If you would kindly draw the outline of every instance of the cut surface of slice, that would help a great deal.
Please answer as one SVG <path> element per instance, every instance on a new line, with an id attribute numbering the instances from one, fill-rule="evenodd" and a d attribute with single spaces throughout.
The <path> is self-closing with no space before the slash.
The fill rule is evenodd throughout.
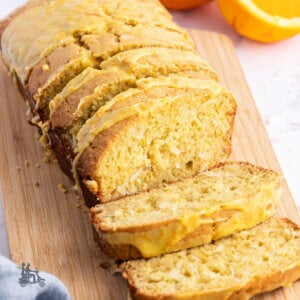
<path id="1" fill-rule="evenodd" d="M 270 217 L 275 213 L 282 196 L 282 188 L 279 177 L 275 172 L 251 165 L 247 163 L 229 162 L 190 178 L 143 193 L 107 203 L 100 204 L 91 209 L 91 218 L 100 240 L 100 244 L 107 255 L 117 259 L 125 259 L 156 256 L 166 253 L 207 243 L 238 231 L 252 227 Z M 129 245 L 136 248 L 136 256 L 127 257 Z"/>
<path id="2" fill-rule="evenodd" d="M 248 299 L 257 294 L 275 289 L 282 286 L 288 286 L 300 277 L 300 232 L 299 227 L 287 219 L 272 218 L 255 227 L 219 240 L 214 243 L 165 255 L 161 257 L 129 261 L 121 265 L 124 277 L 128 280 L 134 299 L 228 299 Z"/>
<path id="3" fill-rule="evenodd" d="M 228 158 L 231 151 L 231 139 L 236 106 L 233 95 L 215 81 L 207 80 L 197 80 L 184 78 L 185 83 L 179 88 L 167 87 L 168 93 L 154 97 L 145 97 L 147 101 L 142 101 L 101 114 L 99 119 L 89 120 L 77 135 L 79 152 L 79 159 L 75 163 L 79 176 L 89 190 L 102 202 L 108 201 L 155 187 L 165 182 L 172 182 L 185 177 L 190 176 L 215 165 Z M 175 82 L 181 82 L 178 78 L 169 78 Z M 190 88 L 197 81 L 197 88 Z"/>
<path id="4" fill-rule="evenodd" d="M 136 89 L 133 88 L 121 93 L 104 106 L 99 109 L 85 124 L 78 133 L 77 137 L 78 145 L 77 152 L 82 152 L 100 132 L 104 130 L 118 122 L 136 114 L 140 113 L 144 110 L 147 110 L 147 106 L 146 102 L 157 101 L 159 106 L 159 99 L 180 96 L 192 96 L 193 89 L 196 92 L 202 89 L 208 88 L 216 95 L 224 88 L 220 85 L 208 80 L 203 80 L 200 78 L 178 76 L 172 73 L 169 77 L 161 76 L 157 78 L 146 78 L 136 81 Z"/>

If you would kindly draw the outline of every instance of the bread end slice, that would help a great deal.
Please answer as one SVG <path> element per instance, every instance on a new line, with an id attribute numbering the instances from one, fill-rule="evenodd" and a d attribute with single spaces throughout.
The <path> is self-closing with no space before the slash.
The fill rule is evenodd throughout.
<path id="1" fill-rule="evenodd" d="M 271 218 L 267 221 L 249 230 L 238 233 L 208 245 L 178 252 L 155 258 L 130 261 L 122 264 L 123 277 L 128 281 L 131 292 L 134 299 L 232 299 L 248 299 L 255 295 L 282 287 L 289 286 L 300 277 L 300 227 L 288 219 Z"/>

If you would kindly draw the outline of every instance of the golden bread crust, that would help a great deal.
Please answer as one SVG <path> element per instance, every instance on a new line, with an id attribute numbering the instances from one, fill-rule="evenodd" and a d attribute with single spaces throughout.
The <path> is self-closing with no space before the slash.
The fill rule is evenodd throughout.
<path id="1" fill-rule="evenodd" d="M 171 295 L 162 295 L 158 297 L 157 295 L 152 295 L 138 289 L 132 276 L 130 271 L 124 271 L 123 276 L 127 281 L 133 300 L 154 300 L 158 299 L 163 300 L 188 300 L 197 299 L 201 300 L 210 299 L 219 299 L 218 297 L 222 297 L 221 299 L 231 300 L 244 299 L 249 299 L 254 296 L 262 293 L 272 291 L 280 287 L 286 287 L 297 280 L 300 276 L 300 266 L 296 266 L 293 268 L 288 270 L 280 271 L 275 272 L 263 278 L 250 282 L 239 290 L 233 292 L 229 297 L 225 298 L 221 291 L 219 294 L 218 291 L 211 291 L 204 294 L 198 295 L 195 293 L 192 295 L 185 295 L 187 296 L 173 294 Z"/>

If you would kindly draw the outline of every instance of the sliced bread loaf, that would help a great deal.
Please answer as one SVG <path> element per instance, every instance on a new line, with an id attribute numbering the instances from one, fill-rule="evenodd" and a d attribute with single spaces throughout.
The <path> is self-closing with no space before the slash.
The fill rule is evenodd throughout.
<path id="1" fill-rule="evenodd" d="M 158 256 L 164 253 L 205 244 L 237 231 L 252 227 L 270 217 L 275 213 L 282 196 L 282 188 L 279 177 L 275 172 L 251 165 L 247 163 L 229 162 L 195 176 L 166 186 L 133 196 L 128 196 L 120 200 L 98 205 L 91 209 L 91 219 L 98 236 L 100 246 L 108 256 L 117 259 Z"/>
<path id="2" fill-rule="evenodd" d="M 166 37 L 166 33 L 156 32 L 166 29 L 146 27 L 147 31 L 144 32 L 134 27 L 141 34 L 143 34 L 143 39 L 137 38 L 137 33 L 127 33 L 125 29 L 123 34 L 121 30 L 125 25 L 116 23 L 112 25 L 109 32 L 85 35 L 78 37 L 79 43 L 74 42 L 58 47 L 52 52 L 34 66 L 28 77 L 26 88 L 30 101 L 32 109 L 40 114 L 42 121 L 47 120 L 49 113 L 48 104 L 65 86 L 68 82 L 83 70 L 90 66 L 100 69 L 100 62 L 121 51 L 138 48 L 139 51 L 144 47 L 149 47 L 154 46 L 159 47 L 163 47 L 157 60 L 165 55 L 165 61 L 171 61 L 175 55 L 180 56 L 180 51 L 173 54 L 171 49 L 168 60 L 166 54 L 167 48 L 181 49 L 195 52 L 192 44 L 187 44 L 185 37 L 176 32 L 166 32 L 171 37 L 168 39 L 155 38 L 151 35 Z M 200 62 L 204 69 L 208 72 L 209 68 L 203 60 L 195 53 L 183 51 L 182 56 L 186 53 L 186 58 L 190 55 L 188 62 L 190 67 L 188 70 L 200 70 L 199 66 Z M 144 58 L 148 52 L 148 58 L 150 55 L 149 50 L 144 52 Z M 117 36 L 118 30 L 121 31 L 119 38 Z M 111 31 L 117 31 L 115 36 Z M 211 69 L 211 74 L 215 73 Z M 124 41 L 120 39 L 123 37 Z M 188 60 L 183 58 L 184 61 Z M 195 65 L 193 66 L 193 60 Z"/>
<path id="3" fill-rule="evenodd" d="M 229 300 L 240 299 L 246 300 L 257 294 L 275 289 L 284 286 L 288 286 L 300 277 L 300 228 L 287 219 L 270 218 L 271 219 L 249 230 L 238 233 L 204 246 L 169 254 L 155 258 L 130 261 L 122 264 L 123 275 L 128 281 L 134 299 L 196 299 L 200 300 L 215 299 Z"/>
<path id="4" fill-rule="evenodd" d="M 132 5 L 144 11 L 146 7 L 151 8 L 151 13 L 146 15 L 154 22 L 144 22 L 147 17 L 135 13 L 120 1 L 112 1 L 104 2 L 75 0 L 71 1 L 32 1 L 0 25 L 6 30 L 1 31 L 1 45 L 3 58 L 15 79 L 20 82 L 20 90 L 25 89 L 33 110 L 39 114 L 42 121 L 46 120 L 48 116 L 48 102 L 58 93 L 62 90 L 66 83 L 88 66 L 99 67 L 100 62 L 116 53 L 129 49 L 155 46 L 160 47 L 183 49 L 195 53 L 195 47 L 191 39 L 182 29 L 172 22 L 170 16 L 157 1 L 132 1 Z M 113 8 L 117 8 L 118 13 L 111 13 Z M 18 28 L 27 28 L 25 34 Z"/>
<path id="5" fill-rule="evenodd" d="M 146 77 L 154 77 L 178 73 L 183 76 L 201 79 L 210 79 L 217 80 L 216 73 L 196 54 L 176 49 L 156 48 L 143 48 L 122 52 L 105 61 L 101 64 L 102 70 L 97 70 L 93 68 L 88 68 L 68 83 L 65 87 L 50 103 L 50 129 L 48 135 L 51 142 L 51 146 L 64 172 L 71 177 L 72 161 L 74 157 L 74 150 L 77 145 L 76 135 L 84 123 L 101 107 L 119 93 L 126 90 L 130 87 L 136 87 L 139 85 L 136 81 L 141 78 Z"/>

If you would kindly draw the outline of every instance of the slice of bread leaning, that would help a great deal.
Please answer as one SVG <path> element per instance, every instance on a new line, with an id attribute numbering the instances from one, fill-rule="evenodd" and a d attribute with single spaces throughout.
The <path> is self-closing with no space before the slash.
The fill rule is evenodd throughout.
<path id="1" fill-rule="evenodd" d="M 103 204 L 98 205 L 91 209 L 91 217 L 100 246 L 107 255 L 115 259 L 125 259 L 157 256 L 161 254 L 204 244 L 244 229 L 252 227 L 270 217 L 275 213 L 282 196 L 282 188 L 279 176 L 274 172 L 247 163 L 235 162 L 229 162 L 190 178 L 144 193 Z"/>
<path id="2" fill-rule="evenodd" d="M 182 299 L 213 300 L 241 299 L 246 300 L 257 294 L 275 289 L 284 286 L 289 286 L 300 277 L 300 228 L 288 219 L 271 218 L 267 221 L 249 230 L 243 231 L 217 241 L 215 243 L 169 254 L 155 258 L 130 261 L 122 264 L 123 275 L 128 281 L 134 299 Z"/>
<path id="3" fill-rule="evenodd" d="M 231 152 L 231 139 L 236 108 L 236 104 L 232 93 L 213 80 L 200 80 L 178 76 L 153 79 L 149 79 L 146 84 L 147 88 L 158 81 L 163 85 L 155 94 L 141 96 L 137 100 L 135 94 L 144 91 L 140 88 L 126 91 L 126 95 L 131 92 L 134 101 L 128 97 L 117 105 L 116 109 L 111 108 L 103 113 L 104 108 L 100 108 L 101 114 L 96 113 L 93 117 L 86 122 L 77 135 L 79 156 L 74 162 L 85 197 L 89 203 L 106 202 L 143 191 L 190 176 L 214 166 L 228 158 Z"/>

